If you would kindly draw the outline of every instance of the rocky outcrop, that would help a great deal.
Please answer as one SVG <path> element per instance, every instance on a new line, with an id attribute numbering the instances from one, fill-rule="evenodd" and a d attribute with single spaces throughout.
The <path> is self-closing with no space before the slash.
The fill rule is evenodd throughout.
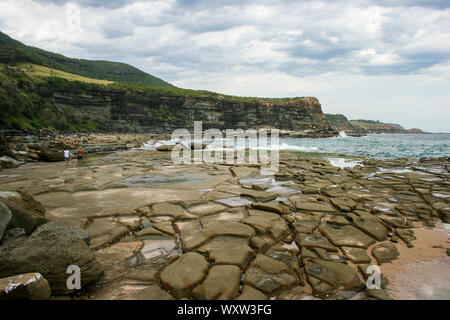
<path id="1" fill-rule="evenodd" d="M 120 131 L 151 132 L 166 133 L 178 128 L 192 128 L 194 120 L 203 121 L 203 129 L 214 128 L 223 129 L 230 128 L 255 129 L 267 127 L 297 131 L 308 130 L 319 133 L 332 132 L 319 102 L 316 98 L 295 98 L 277 101 L 265 100 L 258 101 L 234 100 L 219 96 L 218 97 L 181 95 L 163 95 L 157 92 L 127 92 L 116 90 L 99 88 L 98 90 L 85 90 L 81 92 L 54 92 L 51 97 L 55 105 L 61 108 L 71 108 L 107 128 Z"/>
<path id="2" fill-rule="evenodd" d="M 19 190 L 14 191 L 6 191 L 0 192 L 0 201 L 8 207 L 12 214 L 11 220 L 8 224 L 7 229 L 22 228 L 25 230 L 28 235 L 32 233 L 36 227 L 43 224 L 48 221 L 44 218 L 45 210 L 42 205 L 27 193 Z"/>
<path id="3" fill-rule="evenodd" d="M 38 272 L 48 280 L 53 295 L 64 294 L 68 293 L 73 290 L 67 288 L 67 279 L 71 275 L 67 273 L 67 268 L 71 265 L 77 265 L 80 269 L 80 275 L 81 285 L 85 285 L 97 280 L 103 271 L 102 267 L 98 263 L 86 242 L 83 229 L 76 227 L 69 228 L 66 232 L 61 225 L 54 224 L 48 227 L 43 226 L 43 229 L 37 231 L 30 236 L 13 239 L 0 246 L 0 277 L 8 277 L 17 274 L 21 274 L 33 272 Z M 80 232 L 73 232 L 74 228 L 80 229 Z"/>
<path id="4" fill-rule="evenodd" d="M 47 280 L 38 273 L 30 273 L 26 274 L 23 274 L 6 278 L 0 279 L 0 300 L 47 300 L 50 296 L 51 290 Z"/>
<path id="5" fill-rule="evenodd" d="M 10 221 L 12 217 L 12 216 L 11 212 L 7 206 L 0 201 L 0 244 L 3 237 L 4 232 Z"/>
<path id="6" fill-rule="evenodd" d="M 12 158 L 7 156 L 2 156 L 4 157 L 0 157 L 0 169 L 16 168 L 19 166 L 19 162 L 16 160 Z"/>
<path id="7" fill-rule="evenodd" d="M 399 124 L 391 123 L 384 123 L 379 121 L 369 120 L 348 120 L 344 115 L 340 114 L 325 114 L 326 117 L 331 127 L 335 130 L 340 132 L 344 131 L 348 136 L 359 136 L 367 134 L 393 133 L 412 134 L 420 134 L 425 132 L 418 128 L 406 129 Z"/>

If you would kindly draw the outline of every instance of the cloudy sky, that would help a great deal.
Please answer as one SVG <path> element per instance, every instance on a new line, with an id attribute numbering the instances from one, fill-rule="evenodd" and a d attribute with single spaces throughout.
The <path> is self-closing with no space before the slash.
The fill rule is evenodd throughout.
<path id="1" fill-rule="evenodd" d="M 25 43 L 72 57 L 126 62 L 180 87 L 209 90 L 233 95 L 278 97 L 293 96 L 317 96 L 325 113 L 344 113 L 351 119 L 370 119 L 399 123 L 408 128 L 416 127 L 435 132 L 450 132 L 450 0 L 305 0 L 301 1 L 235 0 L 180 0 L 154 1 L 114 0 L 104 1 L 82 0 L 0 0 L 0 30 Z"/>

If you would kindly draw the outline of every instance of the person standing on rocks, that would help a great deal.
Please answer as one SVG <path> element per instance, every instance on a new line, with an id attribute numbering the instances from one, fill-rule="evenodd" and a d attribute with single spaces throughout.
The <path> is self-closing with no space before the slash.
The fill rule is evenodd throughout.
<path id="1" fill-rule="evenodd" d="M 69 162 L 71 159 L 71 155 L 70 150 L 64 150 L 64 154 L 65 166 L 68 167 Z"/>
<path id="2" fill-rule="evenodd" d="M 78 160 L 82 160 L 84 151 L 83 150 L 81 146 L 79 146 L 77 150 L 77 158 Z"/>

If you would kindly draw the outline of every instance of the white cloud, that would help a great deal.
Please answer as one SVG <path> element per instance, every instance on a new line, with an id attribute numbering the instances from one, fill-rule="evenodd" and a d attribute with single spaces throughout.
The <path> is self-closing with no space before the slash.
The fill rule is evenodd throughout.
<path id="1" fill-rule="evenodd" d="M 400 123 L 407 127 L 420 126 L 417 119 L 422 119 L 422 128 L 430 130 L 450 131 L 449 104 L 450 72 L 450 6 L 448 1 L 433 0 L 371 1 L 367 0 L 275 1 L 264 0 L 230 1 L 129 1 L 117 0 L 105 2 L 86 0 L 0 0 L 0 24 L 2 31 L 23 42 L 72 57 L 109 60 L 126 62 L 182 87 L 213 90 L 230 94 L 266 96 L 318 96 L 326 112 L 343 113 L 350 117 L 371 118 Z M 71 27 L 67 8 L 71 5 L 80 7 L 80 29 Z M 428 116 L 423 116 L 423 105 L 427 106 Z"/>

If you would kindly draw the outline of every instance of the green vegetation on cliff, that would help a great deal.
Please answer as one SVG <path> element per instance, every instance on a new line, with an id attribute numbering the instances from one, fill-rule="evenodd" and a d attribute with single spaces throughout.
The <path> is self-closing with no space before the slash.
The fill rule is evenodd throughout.
<path id="1" fill-rule="evenodd" d="M 50 87 L 55 83 L 61 83 L 63 79 L 54 78 L 55 82 L 49 81 L 37 83 L 23 72 L 9 67 L 5 65 L 0 65 L 0 127 L 20 130 L 46 128 L 57 130 L 70 131 L 94 130 L 99 128 L 98 124 L 87 118 L 82 118 L 70 108 L 58 108 L 52 102 L 49 94 L 53 89 Z M 80 82 L 70 82 L 71 89 L 81 88 L 84 84 Z"/>
<path id="2" fill-rule="evenodd" d="M 173 87 L 172 85 L 158 78 L 144 72 L 136 68 L 124 63 L 69 58 L 62 55 L 25 45 L 18 41 L 11 38 L 0 31 L 0 63 L 15 65 L 23 63 L 31 63 L 90 78 L 120 82 L 142 84 L 166 87 Z"/>

